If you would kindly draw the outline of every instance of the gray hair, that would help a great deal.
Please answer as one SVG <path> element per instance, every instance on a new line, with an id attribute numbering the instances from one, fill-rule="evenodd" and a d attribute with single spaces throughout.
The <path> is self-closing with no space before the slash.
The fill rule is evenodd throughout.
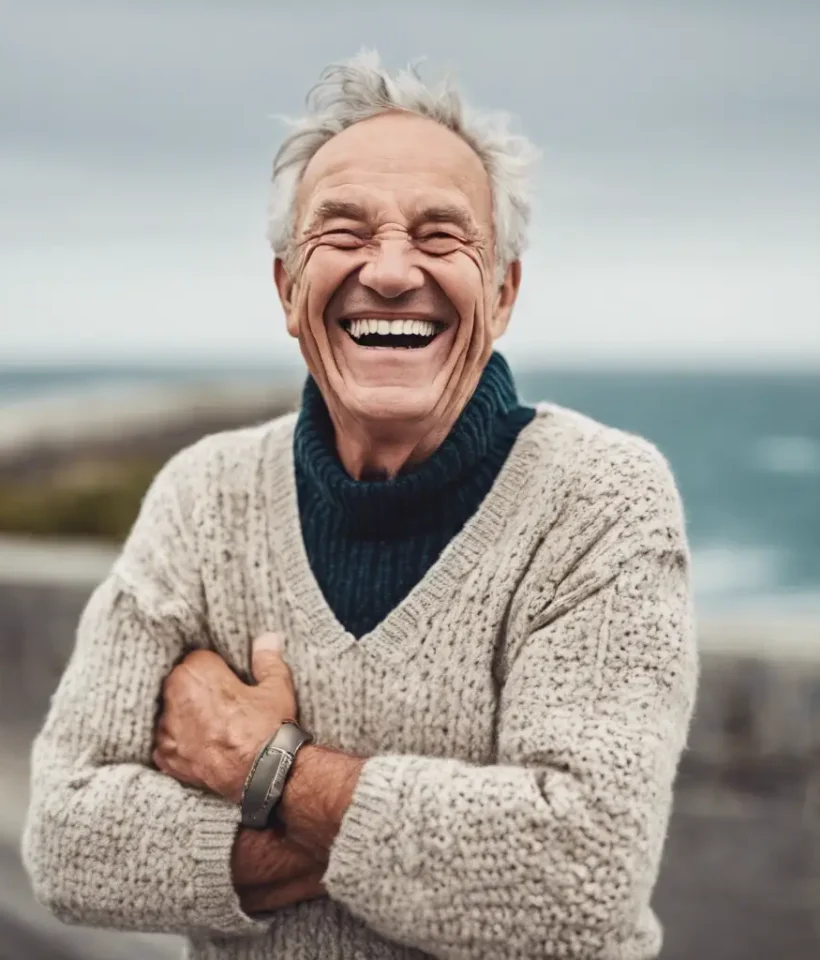
<path id="1" fill-rule="evenodd" d="M 296 192 L 304 171 L 313 155 L 334 136 L 354 124 L 386 112 L 403 111 L 430 118 L 457 134 L 474 149 L 487 171 L 492 193 L 497 277 L 502 278 L 508 265 L 519 258 L 526 246 L 531 209 L 530 192 L 532 170 L 540 153 L 527 138 L 509 132 L 509 118 L 503 114 L 480 114 L 469 110 L 448 77 L 432 87 L 424 82 L 413 63 L 393 77 L 385 70 L 376 51 L 363 51 L 351 60 L 329 65 L 307 95 L 307 114 L 299 120 L 285 120 L 293 129 L 279 149 L 274 160 L 267 235 L 275 255 L 287 259 L 296 224 Z"/>

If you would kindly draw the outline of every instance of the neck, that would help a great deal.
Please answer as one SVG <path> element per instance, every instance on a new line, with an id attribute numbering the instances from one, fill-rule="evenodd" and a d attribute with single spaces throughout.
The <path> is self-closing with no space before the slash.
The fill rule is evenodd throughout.
<path id="1" fill-rule="evenodd" d="M 371 479 L 393 479 L 403 471 L 422 462 L 431 456 L 445 440 L 457 419 L 458 413 L 445 421 L 438 420 L 433 428 L 426 424 L 421 424 L 414 430 L 396 431 L 394 426 L 382 423 L 368 424 L 355 420 L 349 424 L 329 411 L 334 430 L 336 449 L 339 458 L 348 475 L 356 480 Z"/>
<path id="2" fill-rule="evenodd" d="M 492 483 L 520 429 L 531 419 L 534 411 L 519 404 L 509 368 L 501 355 L 493 354 L 472 397 L 441 443 L 436 435 L 419 433 L 412 443 L 372 443 L 370 431 L 357 443 L 343 446 L 349 461 L 343 462 L 337 442 L 338 428 L 333 422 L 326 403 L 315 381 L 308 376 L 294 436 L 294 455 L 302 505 L 309 504 L 308 513 L 320 503 L 328 508 L 335 521 L 356 536 L 419 535 L 420 531 L 454 529 L 472 513 Z"/>

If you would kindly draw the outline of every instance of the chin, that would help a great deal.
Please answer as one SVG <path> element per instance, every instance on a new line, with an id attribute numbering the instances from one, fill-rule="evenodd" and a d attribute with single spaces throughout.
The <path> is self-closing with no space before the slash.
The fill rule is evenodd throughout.
<path id="1" fill-rule="evenodd" d="M 435 413 L 450 380 L 454 361 L 455 337 L 458 325 L 430 322 L 413 326 L 413 320 L 387 321 L 381 330 L 373 330 L 370 320 L 352 324 L 345 321 L 331 325 L 329 341 L 337 374 L 334 390 L 340 403 L 357 417 L 375 423 L 410 424 L 428 419 Z M 401 333 L 391 332 L 394 325 Z"/>
<path id="2" fill-rule="evenodd" d="M 363 419 L 384 424 L 393 423 L 397 425 L 424 420 L 430 417 L 441 397 L 441 391 L 433 384 L 428 383 L 417 386 L 402 384 L 390 384 L 346 385 L 344 401 L 347 406 Z"/>

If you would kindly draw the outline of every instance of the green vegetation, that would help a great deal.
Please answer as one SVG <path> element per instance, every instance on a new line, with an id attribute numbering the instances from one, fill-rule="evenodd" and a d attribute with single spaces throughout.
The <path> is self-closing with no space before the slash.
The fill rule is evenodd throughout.
<path id="1" fill-rule="evenodd" d="M 161 464 L 162 459 L 147 457 L 132 457 L 114 461 L 82 460 L 52 471 L 49 475 L 32 479 L 0 476 L 0 533 L 50 537 L 93 538 L 121 543 L 129 531 L 136 517 L 144 494 Z"/>

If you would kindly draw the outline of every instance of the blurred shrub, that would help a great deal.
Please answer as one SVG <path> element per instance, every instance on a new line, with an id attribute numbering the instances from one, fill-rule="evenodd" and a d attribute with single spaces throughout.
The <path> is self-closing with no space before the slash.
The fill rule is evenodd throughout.
<path id="1" fill-rule="evenodd" d="M 93 538 L 119 542 L 124 539 L 136 518 L 144 494 L 163 461 L 159 458 L 144 457 L 118 460 L 113 462 L 85 461 L 70 464 L 42 478 L 24 480 L 0 476 L 0 532 L 54 537 Z"/>

